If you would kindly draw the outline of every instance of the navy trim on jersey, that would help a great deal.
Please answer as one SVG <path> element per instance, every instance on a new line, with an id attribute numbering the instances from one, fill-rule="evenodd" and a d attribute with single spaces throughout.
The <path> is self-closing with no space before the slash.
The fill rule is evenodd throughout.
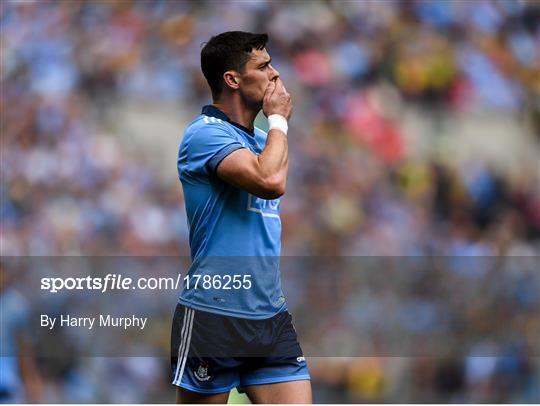
<path id="1" fill-rule="evenodd" d="M 224 159 L 230 154 L 235 151 L 239 149 L 241 149 L 246 148 L 238 144 L 232 144 L 227 146 L 217 153 L 208 163 L 208 165 L 212 171 L 212 172 L 216 173 L 218 167 L 222 160 Z"/>
<path id="2" fill-rule="evenodd" d="M 220 119 L 229 123 L 240 129 L 248 134 L 253 137 L 255 136 L 254 129 L 249 129 L 237 123 L 232 121 L 226 114 L 216 107 L 212 105 L 205 105 L 202 110 L 202 114 L 210 117 L 214 117 Z"/>

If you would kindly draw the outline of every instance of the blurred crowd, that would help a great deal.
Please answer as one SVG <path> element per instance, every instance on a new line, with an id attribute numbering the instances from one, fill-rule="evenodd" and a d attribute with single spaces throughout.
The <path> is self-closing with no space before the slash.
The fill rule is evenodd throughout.
<path id="1" fill-rule="evenodd" d="M 410 110 L 433 122 L 433 139 L 449 118 L 478 114 L 480 122 L 491 116 L 503 117 L 528 137 L 531 148 L 538 148 L 540 128 L 539 77 L 540 7 L 537 1 L 429 1 L 182 1 L 12 1 L 0 3 L 1 43 L 1 121 L 0 250 L 2 256 L 111 255 L 189 256 L 187 223 L 179 183 L 163 180 L 162 172 L 176 172 L 173 150 L 170 168 L 156 164 L 148 152 L 131 144 L 117 113 L 128 103 L 175 106 L 183 117 L 195 117 L 211 97 L 199 67 L 200 45 L 219 32 L 236 29 L 270 34 L 268 49 L 292 96 L 295 108 L 291 123 L 289 191 L 282 200 L 283 253 L 288 256 L 537 256 L 540 248 L 540 193 L 537 173 L 531 172 L 529 162 L 511 173 L 477 160 L 457 166 L 450 155 L 414 154 L 401 119 Z M 509 339 L 501 356 L 475 357 L 476 346 L 442 358 L 379 358 L 317 360 L 313 366 L 315 393 L 321 401 L 510 401 L 540 401 L 538 353 Z M 167 373 L 158 360 L 133 358 L 108 362 L 88 359 L 43 375 L 49 401 L 158 401 L 168 399 Z M 525 311 L 524 325 L 538 333 L 539 283 L 534 268 L 504 278 L 503 287 L 486 291 L 487 304 L 505 298 L 503 310 Z M 343 297 L 343 321 L 367 311 L 361 306 L 368 296 L 350 289 Z M 306 288 L 288 300 L 300 307 L 317 302 Z M 429 306 L 430 301 L 414 290 L 411 301 Z M 72 378 L 86 375 L 95 370 L 91 384 Z M 411 318 L 425 307 L 410 305 Z M 488 272 L 472 286 L 489 283 Z M 11 292 L 10 301 L 20 305 L 22 299 Z M 292 285 L 303 277 L 286 276 Z M 174 137 L 181 141 L 181 125 Z"/>

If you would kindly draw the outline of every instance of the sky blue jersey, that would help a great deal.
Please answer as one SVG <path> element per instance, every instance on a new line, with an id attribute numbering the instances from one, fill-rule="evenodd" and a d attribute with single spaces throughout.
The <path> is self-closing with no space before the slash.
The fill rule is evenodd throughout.
<path id="1" fill-rule="evenodd" d="M 224 113 L 214 106 L 208 105 L 203 108 L 202 114 L 187 126 L 179 151 L 178 160 L 179 177 L 182 184 L 189 227 L 189 235 L 192 263 L 180 297 L 180 303 L 196 309 L 230 316 L 254 319 L 269 318 L 286 309 L 285 299 L 282 292 L 279 265 L 281 242 L 280 199 L 266 200 L 256 197 L 221 180 L 216 173 L 217 167 L 224 158 L 237 149 L 246 148 L 258 155 L 265 148 L 267 133 L 257 128 L 252 131 L 230 120 Z"/>

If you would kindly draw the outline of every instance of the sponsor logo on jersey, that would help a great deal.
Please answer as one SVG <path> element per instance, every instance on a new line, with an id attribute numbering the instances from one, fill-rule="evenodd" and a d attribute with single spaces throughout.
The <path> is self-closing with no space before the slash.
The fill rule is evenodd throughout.
<path id="1" fill-rule="evenodd" d="M 248 193 L 248 199 L 247 210 L 255 212 L 260 214 L 265 217 L 270 217 L 279 218 L 279 209 L 280 199 L 268 200 L 262 199 L 252 195 Z"/>

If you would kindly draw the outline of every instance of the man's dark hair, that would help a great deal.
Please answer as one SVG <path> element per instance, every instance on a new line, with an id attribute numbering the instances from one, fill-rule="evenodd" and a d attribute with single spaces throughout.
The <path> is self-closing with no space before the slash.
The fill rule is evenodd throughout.
<path id="1" fill-rule="evenodd" d="M 254 50 L 260 50 L 265 48 L 268 38 L 268 34 L 257 34 L 239 31 L 228 31 L 220 34 L 211 38 L 204 46 L 201 52 L 201 69 L 210 87 L 213 99 L 217 101 L 223 90 L 223 73 L 229 70 L 235 70 L 241 72 L 249 59 L 250 53 Z"/>

